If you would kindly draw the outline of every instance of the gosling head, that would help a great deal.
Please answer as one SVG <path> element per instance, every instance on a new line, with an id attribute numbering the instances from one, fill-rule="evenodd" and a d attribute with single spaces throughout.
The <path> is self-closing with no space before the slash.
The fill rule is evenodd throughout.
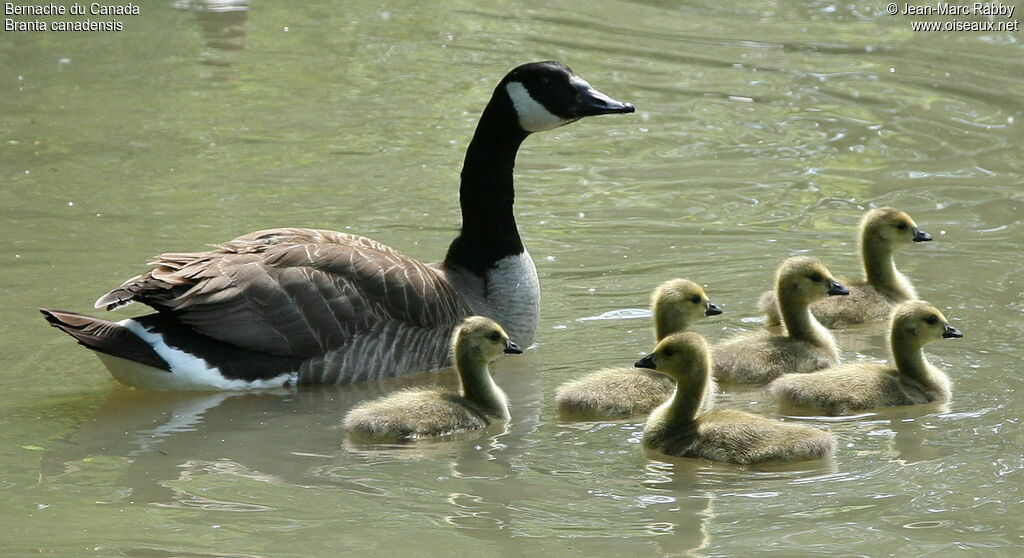
<path id="1" fill-rule="evenodd" d="M 672 279 L 658 286 L 653 293 L 651 298 L 653 314 L 657 317 L 664 316 L 674 322 L 685 324 L 693 323 L 707 316 L 712 316 L 722 314 L 723 310 L 710 301 L 703 288 L 697 283 L 683 279 Z"/>
<path id="2" fill-rule="evenodd" d="M 838 283 L 826 267 L 818 259 L 807 256 L 795 256 L 784 261 L 777 270 L 776 279 L 776 287 L 779 300 L 787 299 L 798 300 L 808 304 L 826 296 L 846 295 L 850 292 L 842 285 Z"/>
<path id="3" fill-rule="evenodd" d="M 521 354 L 522 350 L 515 343 L 511 341 L 502 327 L 491 319 L 480 316 L 471 316 L 458 325 L 452 339 L 452 351 L 454 355 L 471 358 L 481 362 L 490 362 L 505 354 Z"/>
<path id="4" fill-rule="evenodd" d="M 926 302 L 916 300 L 903 302 L 895 307 L 892 314 L 892 334 L 906 340 L 910 340 L 915 344 L 921 346 L 945 338 L 960 338 L 964 335 L 957 329 L 949 325 L 948 321 L 940 311 Z"/>
<path id="5" fill-rule="evenodd" d="M 573 122 L 587 116 L 617 113 L 631 113 L 636 110 L 632 104 L 618 101 L 595 89 L 587 82 L 574 74 L 569 67 L 555 60 L 524 64 L 512 70 L 500 83 L 496 92 L 504 90 L 511 102 L 520 127 L 527 133 L 550 130 Z"/>
<path id="6" fill-rule="evenodd" d="M 870 210 L 865 214 L 860 223 L 862 245 L 882 246 L 892 250 L 914 242 L 924 242 L 932 240 L 932 236 L 920 229 L 916 223 L 907 213 L 891 207 L 884 207 Z"/>
<path id="7" fill-rule="evenodd" d="M 706 377 L 710 372 L 710 352 L 706 340 L 700 335 L 694 332 L 684 332 L 671 335 L 659 342 L 654 352 L 635 362 L 634 367 L 652 369 L 674 379 L 678 382 Z"/>

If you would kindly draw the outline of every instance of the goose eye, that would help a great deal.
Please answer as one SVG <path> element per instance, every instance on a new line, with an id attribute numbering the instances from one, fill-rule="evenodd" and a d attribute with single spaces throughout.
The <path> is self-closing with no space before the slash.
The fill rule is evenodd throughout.
<path id="1" fill-rule="evenodd" d="M 933 315 L 925 319 L 926 323 L 930 325 L 936 325 L 938 322 L 938 317 Z"/>
<path id="2" fill-rule="evenodd" d="M 669 358 L 671 358 L 674 354 L 674 350 L 670 348 L 666 348 L 663 352 L 663 356 Z"/>
<path id="3" fill-rule="evenodd" d="M 897 226 L 898 229 L 901 230 L 906 230 L 908 227 L 907 223 L 903 222 L 900 222 Z"/>
<path id="4" fill-rule="evenodd" d="M 691 298 L 691 302 L 695 304 L 697 304 L 701 302 L 701 300 L 700 296 L 696 295 L 695 295 Z"/>
<path id="5" fill-rule="evenodd" d="M 494 331 L 489 334 L 489 339 L 496 342 L 500 340 L 501 336 L 499 332 L 495 331 Z"/>
<path id="6" fill-rule="evenodd" d="M 821 274 L 819 273 L 813 273 L 813 274 L 809 276 L 810 280 L 816 283 L 821 282 L 823 278 Z"/>

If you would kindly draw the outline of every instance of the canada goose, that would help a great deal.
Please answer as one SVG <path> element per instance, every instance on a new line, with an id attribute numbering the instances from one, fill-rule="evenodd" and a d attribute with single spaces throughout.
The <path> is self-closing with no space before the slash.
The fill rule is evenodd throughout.
<path id="1" fill-rule="evenodd" d="M 716 410 L 700 411 L 711 374 L 711 354 L 704 338 L 693 332 L 673 334 L 660 342 L 653 353 L 636 362 L 636 367 L 653 369 L 672 378 L 677 385 L 671 398 L 653 411 L 646 422 L 643 434 L 643 447 L 669 455 L 684 457 L 694 457 L 743 464 L 798 461 L 823 458 L 835 452 L 836 441 L 830 433 L 809 427 L 787 424 L 737 410 Z"/>
<path id="2" fill-rule="evenodd" d="M 560 416 L 567 419 L 624 418 L 646 414 L 661 404 L 671 395 L 675 385 L 671 379 L 661 374 L 640 369 L 619 367 L 605 369 L 565 383 L 558 388 L 555 399 Z M 656 342 L 670 334 L 685 331 L 690 324 L 708 316 L 721 314 L 722 310 L 710 301 L 700 285 L 684 279 L 673 279 L 657 287 L 651 297 L 652 311 L 654 319 Z M 707 382 L 709 394 L 714 391 L 714 382 Z"/>
<path id="3" fill-rule="evenodd" d="M 811 304 L 810 309 L 815 318 L 826 327 L 835 328 L 872 321 L 886 320 L 893 307 L 900 302 L 917 298 L 916 292 L 907 278 L 895 268 L 892 256 L 895 250 L 910 243 L 932 241 L 932 236 L 921 230 L 909 215 L 895 208 L 884 207 L 870 210 L 863 217 L 859 226 L 859 241 L 861 262 L 864 272 L 864 279 L 842 280 L 850 292 L 849 296 L 838 298 L 829 297 Z M 759 306 L 769 325 L 778 325 L 780 321 L 774 292 L 768 291 L 760 297 Z"/>
<path id="4" fill-rule="evenodd" d="M 529 63 L 515 68 L 500 81 L 482 114 L 465 158 L 459 190 L 463 224 L 442 262 L 426 265 L 368 238 L 326 230 L 291 228 L 264 230 L 245 235 L 204 253 L 167 253 L 157 257 L 153 268 L 98 299 L 94 306 L 112 310 L 139 300 L 160 312 L 115 323 L 71 312 L 41 310 L 49 322 L 97 353 L 118 380 L 132 386 L 157 389 L 239 389 L 286 386 L 302 383 L 345 384 L 442 367 L 448 363 L 447 339 L 452 327 L 471 313 L 495 318 L 524 347 L 532 343 L 539 316 L 539 287 L 535 266 L 519 235 L 513 212 L 513 165 L 520 144 L 530 133 L 553 129 L 591 115 L 634 112 L 634 107 L 597 91 L 560 62 Z"/>
<path id="5" fill-rule="evenodd" d="M 488 318 L 473 316 L 463 321 L 453 332 L 451 345 L 452 359 L 461 384 L 460 393 L 454 393 L 428 389 L 412 389 L 400 391 L 379 399 L 360 404 L 347 413 L 343 425 L 352 436 L 398 440 L 440 436 L 456 432 L 483 428 L 495 421 L 510 419 L 505 393 L 492 381 L 488 367 L 489 363 L 504 354 L 518 354 L 522 352 L 499 325 Z"/>
<path id="6" fill-rule="evenodd" d="M 831 415 L 840 415 L 871 408 L 949 401 L 951 394 L 948 377 L 944 373 L 926 360 L 922 352 L 922 346 L 943 338 L 961 338 L 963 333 L 951 326 L 938 309 L 922 301 L 908 301 L 899 304 L 893 311 L 890 335 L 890 347 L 893 364 L 875 363 L 857 363 L 806 375 L 781 377 L 768 386 L 769 392 L 783 403 L 822 410 Z"/>
<path id="7" fill-rule="evenodd" d="M 809 304 L 826 296 L 847 294 L 846 288 L 835 281 L 828 269 L 816 257 L 796 256 L 785 260 L 776 272 L 775 289 L 786 330 L 785 335 L 778 335 L 766 330 L 737 336 L 714 347 L 714 375 L 718 381 L 751 384 L 766 383 L 785 373 L 809 372 L 835 365 L 838 361 L 838 351 L 833 336 L 815 320 L 808 310 Z"/>

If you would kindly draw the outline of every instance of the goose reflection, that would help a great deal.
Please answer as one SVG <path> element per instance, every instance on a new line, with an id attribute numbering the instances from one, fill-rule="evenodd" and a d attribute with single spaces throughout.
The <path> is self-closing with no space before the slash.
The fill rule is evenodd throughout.
<path id="1" fill-rule="evenodd" d="M 241 51 L 245 48 L 246 26 L 249 14 L 249 2 L 245 0 L 177 0 L 171 5 L 176 9 L 193 13 L 201 31 L 205 44 L 210 50 L 203 55 L 202 63 L 217 66 L 229 66 L 232 62 L 223 57 L 224 53 Z"/>
<path id="2" fill-rule="evenodd" d="M 648 531 L 662 536 L 657 539 L 658 554 L 664 556 L 694 556 L 711 543 L 710 526 L 715 518 L 714 505 L 715 494 L 701 485 L 707 484 L 701 477 L 702 463 L 696 460 L 680 460 L 674 463 L 654 461 L 648 463 L 645 468 L 646 477 L 642 485 L 651 495 L 651 501 L 658 502 L 650 507 Z"/>
<path id="3" fill-rule="evenodd" d="M 535 351 L 519 359 L 497 362 L 493 371 L 518 411 L 512 421 L 498 430 L 481 432 L 481 436 L 449 440 L 439 444 L 398 447 L 344 447 L 341 420 L 347 410 L 359 403 L 399 389 L 435 385 L 453 387 L 457 381 L 452 371 L 405 376 L 383 381 L 339 387 L 317 387 L 250 392 L 188 393 L 115 388 L 95 410 L 91 401 L 76 402 L 82 409 L 74 409 L 62 401 L 60 412 L 66 416 L 83 417 L 73 432 L 58 441 L 43 455 L 39 477 L 42 483 L 75 483 L 84 470 L 91 470 L 102 464 L 114 479 L 109 481 L 136 503 L 178 506 L 203 506 L 189 485 L 211 475 L 229 475 L 292 489 L 312 486 L 373 495 L 379 488 L 343 473 L 347 468 L 400 458 L 439 457 L 451 461 L 452 475 L 492 478 L 509 474 L 508 458 L 494 459 L 497 455 L 520 451 L 521 441 L 509 442 L 506 437 L 520 438 L 534 431 L 539 423 L 540 389 L 535 372 L 538 358 Z"/>

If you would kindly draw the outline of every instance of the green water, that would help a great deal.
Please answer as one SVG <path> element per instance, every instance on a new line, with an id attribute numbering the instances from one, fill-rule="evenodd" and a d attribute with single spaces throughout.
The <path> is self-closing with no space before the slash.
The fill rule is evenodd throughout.
<path id="1" fill-rule="evenodd" d="M 317 0 L 218 13 L 185 9 L 189 2 L 140 2 L 142 15 L 119 17 L 125 30 L 107 33 L 5 32 L 0 35 L 0 283 L 0 552 L 13 556 L 246 556 L 431 555 L 526 556 L 548 551 L 568 555 L 868 555 L 931 556 L 959 550 L 1015 557 L 1024 541 L 1022 400 L 1024 227 L 1024 52 L 1020 33 L 914 33 L 908 16 L 888 16 L 882 3 L 770 2 L 612 3 L 542 2 L 459 2 L 443 7 L 400 1 L 332 3 Z M 526 140 L 517 168 L 517 213 L 524 240 L 537 262 L 544 295 L 536 349 L 496 365 L 495 379 L 509 393 L 513 418 L 506 429 L 408 448 L 347 446 L 339 421 L 351 404 L 423 378 L 389 384 L 260 394 L 170 394 L 131 390 L 115 383 L 96 358 L 47 325 L 35 310 L 39 305 L 88 312 L 95 298 L 143 269 L 158 252 L 195 250 L 258 229 L 291 224 L 363 233 L 427 261 L 440 259 L 458 224 L 457 179 L 464 148 L 493 86 L 510 67 L 538 58 L 563 60 L 602 91 L 637 105 L 637 114 L 592 119 Z M 781 258 L 809 250 L 842 276 L 857 273 L 853 229 L 865 207 L 890 204 L 909 212 L 936 241 L 900 251 L 897 264 L 966 337 L 928 346 L 929 358 L 951 374 L 955 398 L 949 406 L 897 409 L 838 420 L 803 419 L 833 430 L 840 444 L 834 461 L 770 470 L 649 459 L 639 447 L 641 422 L 561 423 L 555 419 L 551 396 L 557 384 L 601 366 L 629 364 L 651 347 L 646 319 L 581 320 L 610 311 L 645 307 L 652 287 L 677 275 L 700 281 L 725 312 L 696 326 L 713 342 L 756 326 L 754 304 Z M 871 325 L 837 333 L 845 360 L 886 357 L 883 326 Z M 778 410 L 755 391 L 724 393 L 718 404 L 771 416 Z"/>

